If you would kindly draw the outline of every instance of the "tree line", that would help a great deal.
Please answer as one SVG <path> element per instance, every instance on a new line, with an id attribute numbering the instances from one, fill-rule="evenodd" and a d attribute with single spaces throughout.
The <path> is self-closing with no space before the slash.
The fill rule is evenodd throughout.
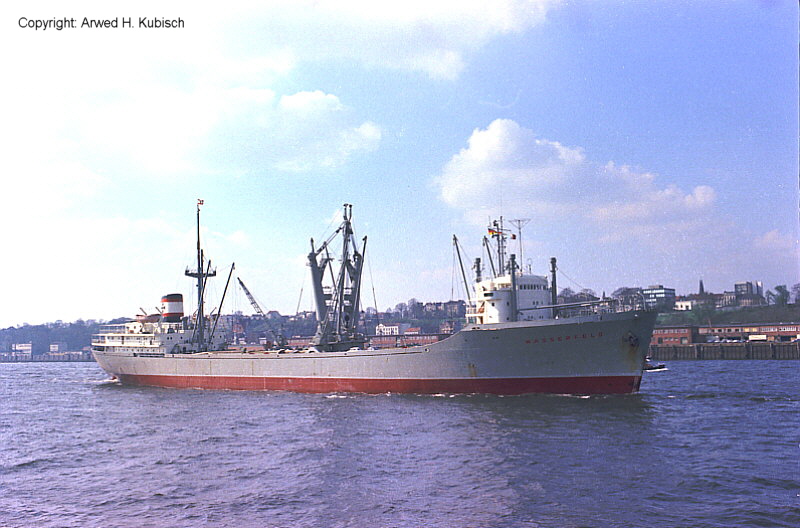
<path id="1" fill-rule="evenodd" d="M 126 317 L 110 321 L 82 320 L 66 323 L 59 321 L 37 325 L 30 325 L 26 323 L 20 326 L 0 329 L 0 351 L 10 351 L 13 344 L 30 343 L 40 352 L 49 352 L 49 345 L 55 343 L 64 343 L 68 351 L 79 351 L 90 344 L 92 335 L 98 333 L 101 325 L 126 322 Z"/>

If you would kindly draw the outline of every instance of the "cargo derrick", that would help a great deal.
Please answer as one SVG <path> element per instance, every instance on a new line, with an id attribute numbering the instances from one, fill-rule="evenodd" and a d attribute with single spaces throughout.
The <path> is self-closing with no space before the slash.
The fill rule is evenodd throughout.
<path id="1" fill-rule="evenodd" d="M 358 331 L 358 326 L 360 311 L 360 292 L 362 272 L 367 237 L 363 237 L 363 245 L 359 253 L 351 223 L 352 213 L 352 205 L 344 204 L 343 222 L 335 232 L 316 250 L 311 238 L 311 251 L 307 257 L 311 271 L 318 325 L 311 345 L 321 351 L 342 351 L 354 348 L 364 348 L 367 341 L 366 336 Z M 328 252 L 328 246 L 340 233 L 343 240 L 342 244 L 341 265 L 338 274 L 334 274 L 332 263 L 334 259 Z M 329 271 L 331 286 L 323 286 L 326 270 Z"/>

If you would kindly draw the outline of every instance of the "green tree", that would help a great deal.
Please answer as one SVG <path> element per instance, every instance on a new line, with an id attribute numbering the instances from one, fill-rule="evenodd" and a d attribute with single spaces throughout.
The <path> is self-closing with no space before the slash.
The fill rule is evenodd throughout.
<path id="1" fill-rule="evenodd" d="M 558 296 L 559 303 L 565 303 L 574 302 L 575 298 L 575 293 L 571 288 L 567 287 L 562 289 Z"/>
<path id="2" fill-rule="evenodd" d="M 776 285 L 775 288 L 775 304 L 781 306 L 788 304 L 790 296 L 789 292 L 786 285 Z"/>
<path id="3" fill-rule="evenodd" d="M 702 325 L 710 324 L 716 314 L 716 310 L 713 304 L 704 304 L 696 304 L 687 317 L 693 324 Z"/>
<path id="4" fill-rule="evenodd" d="M 576 295 L 581 299 L 579 300 L 584 300 L 588 301 L 597 300 L 598 298 L 594 290 L 588 288 L 584 288 Z"/>

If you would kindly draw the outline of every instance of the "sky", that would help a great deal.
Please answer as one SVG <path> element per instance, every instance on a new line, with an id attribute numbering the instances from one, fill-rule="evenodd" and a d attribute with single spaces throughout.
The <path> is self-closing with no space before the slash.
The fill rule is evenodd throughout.
<path id="1" fill-rule="evenodd" d="M 794 1 L 501 1 L 493 2 L 230 1 L 220 4 L 147 2 L 11 2 L 0 7 L 3 78 L 0 88 L 2 156 L 0 292 L 0 327 L 82 319 L 108 320 L 155 309 L 164 293 L 184 293 L 188 312 L 194 305 L 193 283 L 183 272 L 194 265 L 196 202 L 201 198 L 201 241 L 218 274 L 210 286 L 212 304 L 219 302 L 231 264 L 264 309 L 288 314 L 313 309 L 306 257 L 310 239 L 324 240 L 341 219 L 342 204 L 351 202 L 357 237 L 368 236 L 363 303 L 383 310 L 414 298 L 424 302 L 464 298 L 464 286 L 454 268 L 453 234 L 461 240 L 466 267 L 481 254 L 481 240 L 491 219 L 529 219 L 522 232 L 524 264 L 537 274 L 547 274 L 550 257 L 558 257 L 559 286 L 609 293 L 619 287 L 661 284 L 683 294 L 696 292 L 700 278 L 708 291 L 732 290 L 736 281 L 763 281 L 765 289 L 800 282 L 798 231 L 798 4 Z M 222 311 L 253 312 L 241 291 L 233 286 Z M 132 20 L 132 28 L 80 28 L 84 19 Z M 183 21 L 182 28 L 139 28 L 139 17 Z M 76 28 L 54 29 L 53 19 L 76 18 Z M 52 21 L 46 29 L 32 28 L 36 20 Z"/>

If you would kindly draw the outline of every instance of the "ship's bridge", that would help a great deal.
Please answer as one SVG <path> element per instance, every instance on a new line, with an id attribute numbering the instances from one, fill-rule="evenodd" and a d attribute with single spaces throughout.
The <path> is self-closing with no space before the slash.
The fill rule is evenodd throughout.
<path id="1" fill-rule="evenodd" d="M 513 321 L 512 276 L 509 274 L 484 280 L 475 284 L 476 300 L 476 306 L 468 309 L 467 318 L 472 319 L 478 324 L 505 322 Z M 552 309 L 548 308 L 537 309 L 537 306 L 549 306 L 551 297 L 546 277 L 542 276 L 517 273 L 514 279 L 516 286 L 516 308 L 518 312 L 516 320 L 539 320 L 552 318 Z"/>

